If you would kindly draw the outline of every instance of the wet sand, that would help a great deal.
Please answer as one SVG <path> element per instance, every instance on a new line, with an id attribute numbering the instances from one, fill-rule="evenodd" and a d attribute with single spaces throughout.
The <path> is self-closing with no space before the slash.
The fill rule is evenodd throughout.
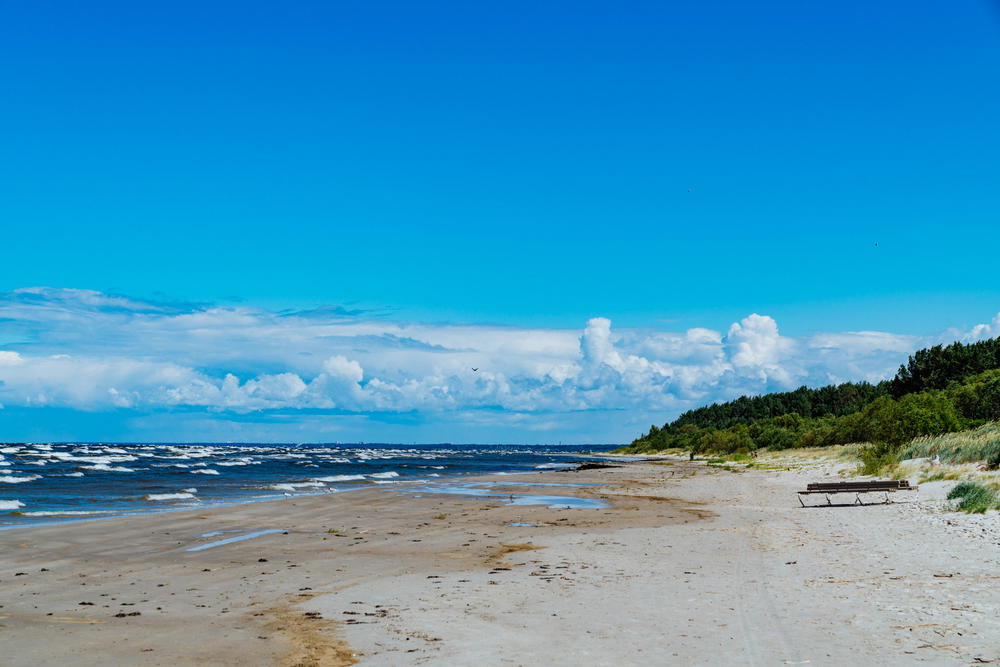
<path id="1" fill-rule="evenodd" d="M 808 473 L 727 472 L 698 462 L 668 461 L 603 469 L 487 478 L 495 483 L 596 483 L 598 487 L 502 486 L 490 489 L 508 498 L 399 493 L 380 488 L 220 508 L 0 531 L 0 654 L 8 665 L 181 665 L 512 664 L 863 664 L 966 664 L 975 660 L 1000 660 L 999 545 L 970 533 L 932 534 L 923 516 L 904 504 L 850 508 L 801 509 L 793 491 L 815 478 Z M 560 509 L 506 504 L 510 494 L 525 493 L 601 499 L 605 509 Z M 266 529 L 278 531 L 197 551 L 188 549 Z"/>

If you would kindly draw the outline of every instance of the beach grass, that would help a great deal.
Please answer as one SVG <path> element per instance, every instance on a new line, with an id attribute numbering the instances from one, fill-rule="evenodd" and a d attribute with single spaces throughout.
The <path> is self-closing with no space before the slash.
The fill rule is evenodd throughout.
<path id="1" fill-rule="evenodd" d="M 1000 467 L 1000 422 L 990 422 L 976 429 L 944 434 L 940 436 L 916 438 L 900 453 L 900 459 L 904 459 L 939 457 L 942 462 L 955 463 L 965 463 L 979 461 L 984 461 L 990 469 Z"/>
<path id="2" fill-rule="evenodd" d="M 956 485 L 947 495 L 947 499 L 958 501 L 955 506 L 956 510 L 968 513 L 983 513 L 990 509 L 998 508 L 998 499 L 996 491 L 987 485 L 970 481 L 964 481 Z"/>

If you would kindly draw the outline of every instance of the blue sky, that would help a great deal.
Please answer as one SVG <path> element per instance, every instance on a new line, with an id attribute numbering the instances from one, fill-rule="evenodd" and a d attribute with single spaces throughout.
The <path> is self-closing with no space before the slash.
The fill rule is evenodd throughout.
<path id="1" fill-rule="evenodd" d="M 830 332 L 881 331 L 900 337 L 877 364 L 772 373 L 756 384 L 724 375 L 684 389 L 662 372 L 629 401 L 563 396 L 536 409 L 492 395 L 437 404 L 413 400 L 380 408 L 359 398 L 352 407 L 317 407 L 319 400 L 265 407 L 170 402 L 139 392 L 130 407 L 65 400 L 31 404 L 15 379 L 5 378 L 0 421 L 12 438 L 30 432 L 42 437 L 139 439 L 208 432 L 239 439 L 321 436 L 329 431 L 364 440 L 536 439 L 543 420 L 545 439 L 629 439 L 636 419 L 663 421 L 683 407 L 735 393 L 890 372 L 912 344 L 970 332 L 1000 311 L 1000 287 L 991 258 L 998 253 L 1000 10 L 990 2 L 886 2 L 507 3 L 492 7 L 450 3 L 319 2 L 280 7 L 272 3 L 5 3 L 0 29 L 0 72 L 4 81 L 0 283 L 5 303 L 23 303 L 25 287 L 84 290 L 174 309 L 164 319 L 208 311 L 252 313 L 253 321 L 323 307 L 322 314 L 378 323 L 371 335 L 385 337 L 391 327 L 498 327 L 532 337 L 564 332 L 578 347 L 502 372 L 523 397 L 558 364 L 574 364 L 587 375 L 580 341 L 593 318 L 610 318 L 624 376 L 627 356 L 667 363 L 634 341 L 704 329 L 718 332 L 727 364 L 740 352 L 727 342 L 731 326 L 755 312 L 774 320 L 799 353 Z M 132 353 L 134 359 L 176 364 L 220 383 L 228 372 L 248 380 L 292 372 L 307 384 L 324 372 L 320 365 L 298 367 L 252 346 L 224 364 L 166 346 L 129 350 L 85 340 L 96 315 L 79 309 L 80 292 L 44 292 L 48 311 L 81 318 L 67 331 L 22 308 L 0 328 L 0 348 L 21 357 L 62 355 L 106 362 Z M 363 355 L 309 348 L 316 359 L 340 357 L 362 365 L 361 388 L 406 370 L 430 393 L 456 369 L 426 366 L 384 351 L 384 339 Z M 130 391 L 94 371 L 91 389 Z M 131 319 L 148 306 L 128 306 Z"/>

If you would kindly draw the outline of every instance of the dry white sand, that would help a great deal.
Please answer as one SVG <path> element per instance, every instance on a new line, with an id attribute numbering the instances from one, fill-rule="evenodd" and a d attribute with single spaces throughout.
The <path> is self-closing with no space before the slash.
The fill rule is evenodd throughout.
<path id="1" fill-rule="evenodd" d="M 544 488 L 546 494 L 607 497 L 612 506 L 605 510 L 507 506 L 495 500 L 433 495 L 418 498 L 373 490 L 232 507 L 0 532 L 0 662 L 7 665 L 366 664 L 379 665 L 882 664 L 1000 662 L 1000 557 L 995 512 L 983 518 L 940 512 L 914 494 L 901 494 L 892 505 L 801 508 L 794 492 L 832 469 L 734 473 L 695 462 L 671 461 L 669 466 L 638 463 L 615 469 L 502 478 L 509 481 L 605 483 L 601 488 Z M 270 529 L 287 530 L 195 553 L 185 549 L 218 538 L 197 538 L 206 531 Z M 512 522 L 538 523 L 537 527 L 511 527 Z"/>

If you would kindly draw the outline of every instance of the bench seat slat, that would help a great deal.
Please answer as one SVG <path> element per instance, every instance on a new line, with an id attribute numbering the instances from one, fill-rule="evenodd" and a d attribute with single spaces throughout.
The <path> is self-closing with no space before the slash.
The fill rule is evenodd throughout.
<path id="1" fill-rule="evenodd" d="M 798 491 L 797 494 L 826 494 L 849 493 L 893 493 L 897 491 L 914 490 L 918 490 L 914 487 L 898 489 L 884 489 L 880 488 L 872 489 L 823 490 L 818 490 Z"/>

